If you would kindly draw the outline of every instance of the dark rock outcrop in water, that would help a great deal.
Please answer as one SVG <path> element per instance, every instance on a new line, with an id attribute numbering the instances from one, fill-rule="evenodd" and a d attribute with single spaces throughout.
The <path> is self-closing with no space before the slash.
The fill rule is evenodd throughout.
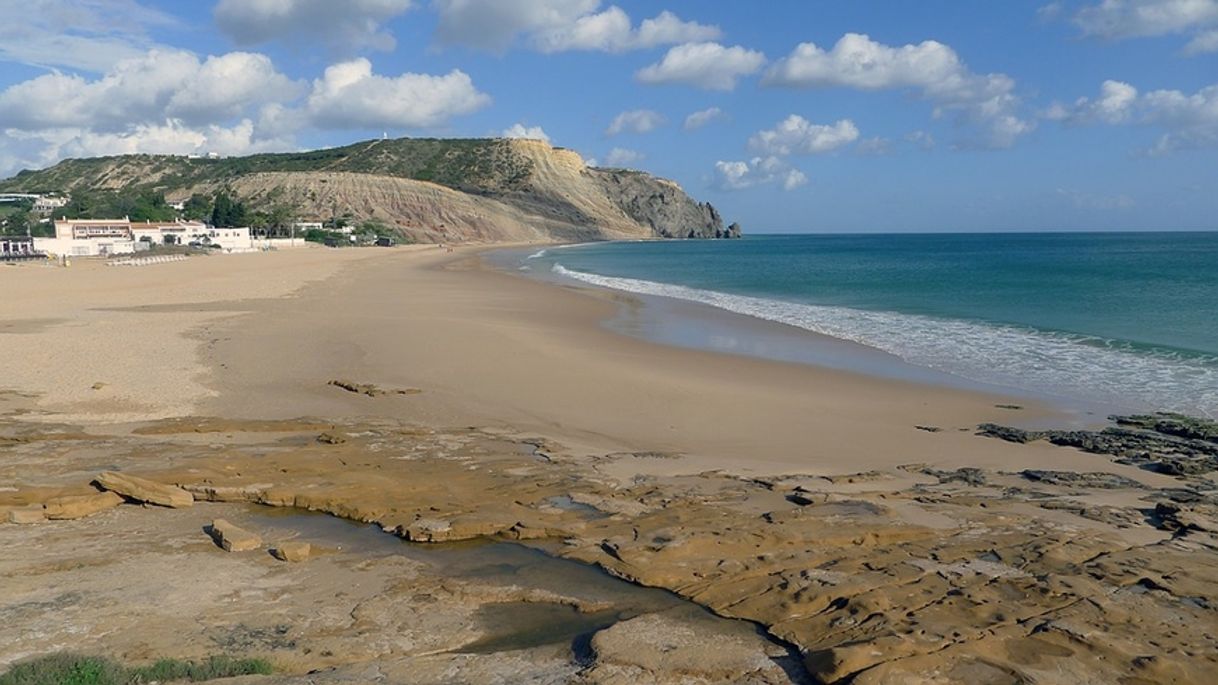
<path id="1" fill-rule="evenodd" d="M 1117 457 L 1118 462 L 1135 465 L 1148 470 L 1179 477 L 1202 475 L 1218 470 L 1218 422 L 1168 413 L 1150 415 L 1114 416 L 1109 419 L 1118 425 L 1098 431 L 1072 430 L 1055 430 L 1033 431 L 993 424 L 983 424 L 978 427 L 979 434 L 1018 443 L 1027 443 L 1044 439 L 1055 445 L 1073 447 L 1092 453 Z"/>

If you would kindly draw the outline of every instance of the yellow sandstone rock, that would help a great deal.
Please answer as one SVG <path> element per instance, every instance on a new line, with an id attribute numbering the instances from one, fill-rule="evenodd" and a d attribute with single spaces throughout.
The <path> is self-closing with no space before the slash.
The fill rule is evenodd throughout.
<path id="1" fill-rule="evenodd" d="M 7 519 L 10 523 L 17 524 L 29 524 L 42 522 L 46 520 L 45 509 L 39 505 L 32 505 L 30 506 L 15 508 L 9 510 Z"/>
<path id="2" fill-rule="evenodd" d="M 240 552 L 258 549 L 262 543 L 259 536 L 236 526 L 223 519 L 216 519 L 211 523 L 210 534 L 220 547 L 229 552 Z"/>
<path id="3" fill-rule="evenodd" d="M 293 562 L 301 562 L 307 560 L 311 554 L 312 550 L 310 543 L 295 541 L 287 541 L 279 544 L 272 552 L 274 556 L 282 561 Z"/>
<path id="4" fill-rule="evenodd" d="M 107 471 L 99 474 L 94 481 L 101 487 L 133 500 L 175 508 L 183 508 L 192 506 L 195 500 L 191 493 L 181 488 L 156 482 L 124 473 Z"/>
<path id="5" fill-rule="evenodd" d="M 45 518 L 53 520 L 70 520 L 84 518 L 117 506 L 123 502 L 123 498 L 113 492 L 108 491 L 92 494 L 63 496 L 50 499 L 45 503 Z"/>

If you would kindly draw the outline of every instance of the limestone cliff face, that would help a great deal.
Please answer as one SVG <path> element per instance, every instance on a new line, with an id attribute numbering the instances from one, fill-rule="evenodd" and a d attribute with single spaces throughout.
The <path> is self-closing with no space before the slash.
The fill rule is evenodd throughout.
<path id="1" fill-rule="evenodd" d="M 654 235 L 667 238 L 740 238 L 740 228 L 737 223 L 725 228 L 717 210 L 709 203 L 699 203 L 688 196 L 677 183 L 638 171 L 603 169 L 590 169 L 589 172 L 605 190 L 610 199 L 635 221 L 650 228 Z"/>
<path id="2" fill-rule="evenodd" d="M 0 183 L 1 191 L 43 192 L 49 190 L 72 192 L 158 191 L 172 198 L 229 191 L 255 210 L 285 207 L 296 217 L 317 219 L 346 215 L 357 222 L 374 218 L 417 242 L 553 240 L 562 241 L 656 238 L 730 238 L 740 236 L 739 225 L 725 226 L 714 206 L 691 199 L 678 184 L 640 171 L 588 167 L 578 153 L 535 140 L 473 139 L 399 139 L 369 141 L 339 148 L 299 153 L 267 154 L 217 160 L 167 156 L 137 155 L 65 161 L 44 171 L 24 172 Z"/>

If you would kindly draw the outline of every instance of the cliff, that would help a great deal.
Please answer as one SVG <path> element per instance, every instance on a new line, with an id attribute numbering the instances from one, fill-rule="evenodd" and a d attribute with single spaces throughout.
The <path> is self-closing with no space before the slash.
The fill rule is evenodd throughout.
<path id="1" fill-rule="evenodd" d="M 354 221 L 377 220 L 395 228 L 402 235 L 418 242 L 524 240 L 586 240 L 661 237 L 670 238 L 738 238 L 739 226 L 725 227 L 717 211 L 709 204 L 695 201 L 673 182 L 634 170 L 589 168 L 577 153 L 534 140 L 480 139 L 399 139 L 368 141 L 347 146 L 300 153 L 266 154 L 220 159 L 204 159 L 159 155 L 135 155 L 67 160 L 42 171 L 25 171 L 0 182 L 0 192 L 113 192 L 156 191 L 174 199 L 226 190 L 255 210 L 282 207 L 301 219 L 349 215 Z"/>

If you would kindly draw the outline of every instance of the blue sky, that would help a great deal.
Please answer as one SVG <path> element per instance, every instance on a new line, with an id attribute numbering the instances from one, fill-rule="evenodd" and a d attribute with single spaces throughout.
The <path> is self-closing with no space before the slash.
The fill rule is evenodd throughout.
<path id="1" fill-rule="evenodd" d="M 631 166 L 671 178 L 753 232 L 1116 229 L 1216 229 L 1218 219 L 1218 0 L 947 1 L 827 2 L 769 0 L 765 2 L 542 0 L 224 0 L 213 2 L 125 0 L 0 0 L 7 22 L 0 29 L 0 175 L 48 165 L 66 157 L 132 152 L 241 154 L 338 145 L 378 136 L 542 135 L 603 165 Z"/>

